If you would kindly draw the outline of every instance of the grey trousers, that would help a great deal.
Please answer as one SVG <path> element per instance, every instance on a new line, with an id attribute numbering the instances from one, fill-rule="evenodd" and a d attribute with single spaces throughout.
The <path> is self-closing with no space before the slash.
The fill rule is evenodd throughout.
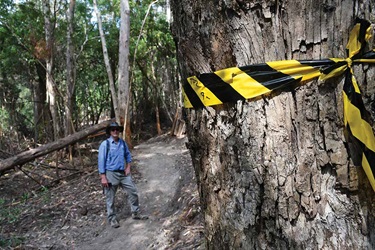
<path id="1" fill-rule="evenodd" d="M 115 202 L 115 197 L 118 187 L 121 186 L 123 190 L 127 192 L 128 196 L 129 203 L 131 204 L 131 212 L 134 213 L 139 212 L 139 207 L 138 194 L 137 189 L 132 179 L 131 175 L 125 176 L 125 174 L 122 170 L 121 172 L 106 171 L 106 177 L 109 183 L 110 183 L 110 187 L 105 189 L 107 213 L 108 222 L 116 218 L 116 213 L 114 204 Z"/>

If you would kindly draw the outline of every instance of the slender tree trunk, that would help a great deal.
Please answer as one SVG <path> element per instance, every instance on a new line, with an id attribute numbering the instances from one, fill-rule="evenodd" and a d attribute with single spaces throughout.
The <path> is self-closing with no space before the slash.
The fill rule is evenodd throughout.
<path id="1" fill-rule="evenodd" d="M 207 249 L 373 249 L 375 245 L 375 232 L 374 228 L 375 202 L 374 194 L 362 169 L 353 166 L 348 154 L 343 134 L 342 82 L 338 78 L 324 83 L 313 81 L 294 89 L 250 101 L 239 101 L 235 104 L 228 104 L 196 110 L 186 110 L 189 145 L 197 178 L 205 221 Z M 285 59 L 317 59 L 331 57 L 346 58 L 345 47 L 356 16 L 372 20 L 374 6 L 373 2 L 356 0 L 324 1 L 232 1 L 172 0 L 171 4 L 174 20 L 172 27 L 177 44 L 180 69 L 183 79 L 199 73 L 211 72 L 225 68 Z M 374 96 L 373 66 L 367 67 L 357 66 L 355 71 L 359 83 L 365 83 L 365 79 L 372 79 L 363 88 L 367 110 L 374 104 Z"/>
<path id="2" fill-rule="evenodd" d="M 49 112 L 45 112 L 46 94 L 46 72 L 44 67 L 40 63 L 36 63 L 35 66 L 38 76 L 38 80 L 34 82 L 33 90 L 34 108 L 34 141 L 35 145 L 41 141 L 39 140 L 45 139 L 45 133 L 42 128 L 44 128 L 48 130 L 48 126 L 46 121 L 49 120 L 48 113 Z"/>
<path id="3" fill-rule="evenodd" d="M 75 93 L 75 64 L 74 47 L 72 39 L 74 31 L 74 20 L 75 0 L 70 0 L 69 8 L 67 12 L 67 21 L 68 25 L 67 30 L 67 40 L 66 63 L 66 69 L 67 73 L 66 86 L 67 87 L 66 92 L 66 97 L 65 110 L 66 116 L 65 137 L 71 134 L 74 132 L 73 119 L 74 91 Z M 69 155 L 70 161 L 72 161 L 73 155 L 73 145 L 69 145 Z"/>
<path id="4" fill-rule="evenodd" d="M 159 107 L 157 103 L 156 102 L 155 110 L 156 124 L 157 134 L 160 135 L 162 134 L 161 126 L 160 124 L 160 120 Z"/>
<path id="5" fill-rule="evenodd" d="M 119 117 L 118 111 L 118 106 L 117 93 L 115 85 L 114 78 L 111 67 L 109 58 L 108 53 L 105 36 L 102 26 L 102 24 L 100 12 L 97 6 L 97 1 L 93 0 L 94 6 L 94 10 L 96 14 L 101 41 L 102 45 L 103 54 L 106 68 L 108 77 L 111 94 L 112 99 L 113 107 L 115 111 L 115 117 Z"/>
<path id="6" fill-rule="evenodd" d="M 46 53 L 47 51 L 46 66 L 46 81 L 47 97 L 47 101 L 49 104 L 52 120 L 54 133 L 53 136 L 53 140 L 58 139 L 60 129 L 59 126 L 58 112 L 57 101 L 57 87 L 54 82 L 53 77 L 53 47 L 54 29 L 53 24 L 51 21 L 51 12 L 50 7 L 49 0 L 44 0 L 43 5 L 45 25 Z"/>

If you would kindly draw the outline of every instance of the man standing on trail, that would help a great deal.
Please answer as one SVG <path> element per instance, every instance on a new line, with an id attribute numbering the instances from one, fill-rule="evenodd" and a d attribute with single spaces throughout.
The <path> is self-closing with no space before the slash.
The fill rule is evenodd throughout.
<path id="1" fill-rule="evenodd" d="M 138 196 L 137 190 L 131 176 L 131 154 L 125 141 L 119 137 L 119 133 L 123 131 L 123 127 L 118 125 L 119 124 L 113 121 L 106 129 L 106 134 L 110 136 L 109 138 L 102 142 L 99 148 L 98 163 L 98 167 L 102 185 L 106 196 L 106 202 L 108 221 L 112 227 L 117 228 L 120 226 L 116 217 L 114 202 L 115 200 L 115 195 L 119 185 L 128 193 L 128 199 L 131 205 L 132 219 L 148 219 L 148 217 L 140 214 Z"/>

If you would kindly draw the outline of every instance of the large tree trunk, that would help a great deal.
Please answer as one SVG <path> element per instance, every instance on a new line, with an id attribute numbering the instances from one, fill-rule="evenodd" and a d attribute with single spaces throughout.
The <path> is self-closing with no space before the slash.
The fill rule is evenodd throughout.
<path id="1" fill-rule="evenodd" d="M 205 108 L 198 110 L 187 110 L 187 129 L 190 150 L 197 178 L 205 221 L 207 249 L 358 249 L 375 248 L 374 213 L 375 196 L 361 167 L 354 167 L 348 154 L 343 128 L 342 81 L 335 79 L 322 83 L 312 81 L 294 89 L 250 101 Z M 199 73 L 212 72 L 224 68 L 285 59 L 317 59 L 331 57 L 347 58 L 345 48 L 355 17 L 370 18 L 375 13 L 369 13 L 375 6 L 368 1 L 349 0 L 335 1 L 233 1 L 173 0 L 171 4 L 174 20 L 172 29 L 176 38 L 180 67 L 183 79 Z M 375 81 L 371 77 L 375 72 L 373 66 L 368 67 L 357 66 L 354 71 L 364 94 L 368 111 L 373 103 Z M 366 74 L 371 79 L 365 87 Z M 367 74 L 360 73 L 365 69 Z"/>
<path id="2" fill-rule="evenodd" d="M 130 127 L 126 129 L 126 127 L 130 125 L 128 110 L 129 110 L 130 98 L 129 70 L 129 55 L 130 33 L 130 8 L 128 0 L 121 0 L 120 2 L 121 22 L 120 26 L 119 49 L 118 77 L 118 111 L 116 111 L 116 120 L 119 122 L 124 118 L 124 125 L 126 133 L 123 133 L 123 139 L 130 145 L 132 145 L 131 138 L 131 132 Z M 119 113 L 119 118 L 117 115 Z"/>
<path id="3" fill-rule="evenodd" d="M 118 113 L 120 117 L 116 117 L 116 119 L 119 123 L 121 117 L 126 119 L 125 115 L 129 99 L 129 90 L 130 92 L 129 85 L 129 53 L 130 31 L 130 9 L 128 0 L 121 0 L 120 2 L 121 22 L 120 26 L 119 49 L 119 53 L 118 76 L 118 87 L 119 85 L 118 94 L 118 100 L 119 102 Z"/>

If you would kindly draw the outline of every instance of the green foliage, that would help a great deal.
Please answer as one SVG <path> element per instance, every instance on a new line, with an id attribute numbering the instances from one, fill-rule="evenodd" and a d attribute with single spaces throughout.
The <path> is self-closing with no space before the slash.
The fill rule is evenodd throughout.
<path id="1" fill-rule="evenodd" d="M 16 222 L 19 218 L 21 212 L 19 208 L 14 208 L 7 206 L 5 206 L 5 200 L 1 198 L 0 199 L 0 223 L 4 223 L 2 222 L 5 221 L 8 223 L 12 223 Z M 5 247 L 14 247 L 19 245 L 25 240 L 23 237 L 13 236 L 9 238 L 3 238 L 1 234 L 0 235 L 0 248 Z"/>
<path id="2" fill-rule="evenodd" d="M 46 115 L 37 127 L 34 112 L 36 105 L 34 98 L 38 86 L 42 88 L 40 95 L 46 95 L 46 60 L 52 53 L 54 57 L 53 78 L 58 91 L 57 102 L 61 123 L 65 114 L 66 78 L 67 19 L 66 14 L 68 5 L 66 1 L 55 1 L 54 12 L 51 19 L 54 24 L 54 33 L 53 46 L 50 52 L 46 47 L 44 24 L 44 14 L 41 1 L 37 0 L 16 1 L 12 0 L 0 0 L 0 126 L 1 140 L 6 140 L 4 134 L 17 132 L 28 137 L 33 137 L 32 132 L 36 131 L 41 134 L 48 132 L 47 126 L 50 124 L 47 98 L 41 99 L 42 114 Z M 108 114 L 111 109 L 111 100 L 108 78 L 103 58 L 102 46 L 96 21 L 94 16 L 92 1 L 78 0 L 75 8 L 73 41 L 74 47 L 75 84 L 73 120 L 79 131 L 81 126 L 97 123 L 103 114 Z M 165 1 L 159 1 L 152 7 L 142 31 L 142 35 L 137 50 L 135 64 L 130 66 L 134 76 L 131 81 L 133 97 L 132 119 L 135 128 L 142 130 L 142 121 L 149 122 L 154 115 L 152 111 L 158 103 L 157 97 L 170 82 L 164 81 L 164 76 L 171 73 L 164 69 L 176 67 L 174 44 L 164 12 Z M 110 63 L 115 79 L 118 65 L 119 44 L 120 0 L 99 0 L 98 4 L 103 18 L 103 27 L 106 37 Z M 136 47 L 136 42 L 151 0 L 130 0 L 131 13 L 130 62 L 133 63 Z M 0 222 L 17 223 L 21 213 L 20 209 L 5 205 L 5 200 L 0 198 Z M 4 238 L 0 234 L 0 248 L 20 245 L 24 239 L 16 237 Z M 51 195 L 48 189 L 44 188 L 41 192 L 42 201 L 48 204 L 51 200 Z M 28 202 L 31 194 L 25 193 L 20 198 L 20 202 Z M 174 112 L 175 105 L 169 104 L 172 93 L 164 99 Z M 176 79 L 172 74 L 169 79 Z"/>
<path id="3" fill-rule="evenodd" d="M 24 203 L 28 201 L 30 197 L 30 193 L 23 193 L 21 199 L 22 202 Z"/>
<path id="4" fill-rule="evenodd" d="M 137 108 L 144 116 L 143 120 L 151 122 L 153 121 L 155 106 L 161 106 L 161 102 L 165 103 L 169 110 L 175 109 L 177 98 L 173 99 L 173 96 L 179 96 L 178 88 L 174 82 L 177 64 L 175 57 L 175 45 L 170 31 L 165 12 L 165 1 L 158 2 L 152 6 L 141 33 L 140 33 L 141 27 L 149 5 L 152 1 L 137 1 L 132 9 L 131 50 L 131 56 L 134 56 L 134 51 L 137 49 L 137 52 L 134 65 L 132 65 L 132 72 L 133 78 L 131 79 L 134 92 L 135 99 L 138 103 L 136 104 Z M 139 33 L 142 34 L 136 49 L 136 43 Z M 164 77 L 169 74 L 168 82 Z M 165 96 L 166 91 L 173 91 L 166 94 Z M 172 86 L 171 89 L 168 85 Z"/>
<path id="5" fill-rule="evenodd" d="M 48 188 L 44 187 L 42 189 L 42 197 L 43 201 L 45 204 L 49 204 L 51 201 L 51 194 L 48 190 Z"/>
<path id="6" fill-rule="evenodd" d="M 3 108 L 1 108 L 0 111 L 0 119 L 2 122 L 0 124 L 0 130 L 3 131 L 7 131 L 9 127 L 9 115 L 7 110 Z"/>
<path id="7" fill-rule="evenodd" d="M 36 104 L 34 98 L 34 93 L 36 86 L 45 84 L 45 74 L 46 60 L 50 54 L 46 47 L 44 27 L 44 14 L 41 2 L 37 0 L 20 1 L 17 5 L 13 0 L 2 0 L 0 4 L 0 115 L 2 121 L 1 128 L 23 128 L 22 133 L 29 136 L 32 131 L 45 131 L 44 127 L 35 129 L 34 112 Z M 141 1 L 137 0 L 129 0 L 131 15 L 130 59 L 131 64 L 135 60 L 135 64 L 130 66 L 132 78 L 133 106 L 140 108 L 131 113 L 147 117 L 154 116 L 150 113 L 158 103 L 159 98 L 164 98 L 161 94 L 168 84 L 174 84 L 176 70 L 170 70 L 176 67 L 174 42 L 171 35 L 165 13 L 165 1 L 159 1 L 153 5 L 146 20 L 137 49 L 137 54 L 135 59 L 136 42 L 149 6 L 152 0 Z M 74 33 L 72 39 L 74 46 L 75 59 L 74 63 L 76 76 L 73 110 L 74 123 L 78 126 L 96 123 L 104 113 L 108 114 L 111 109 L 111 100 L 108 78 L 103 58 L 102 46 L 91 0 L 80 0 L 76 2 L 74 21 Z M 52 53 L 54 57 L 53 79 L 56 84 L 58 92 L 57 101 L 61 122 L 65 114 L 66 78 L 67 19 L 66 15 L 68 5 L 66 1 L 56 1 L 54 6 L 51 19 L 54 24 L 54 34 Z M 118 65 L 119 44 L 120 0 L 98 0 L 98 6 L 102 16 L 111 68 L 115 79 Z M 165 101 L 168 107 L 174 111 L 176 105 L 166 97 Z M 47 124 L 51 122 L 47 116 L 40 124 Z M 173 74 L 168 77 L 169 83 L 164 79 L 166 74 Z M 168 93 L 173 96 L 180 93 Z M 47 103 L 39 103 L 47 107 Z M 43 110 L 44 114 L 48 114 L 47 110 Z M 150 103 L 146 108 L 145 103 Z"/>
<path id="8" fill-rule="evenodd" d="M 28 128 L 32 129 L 33 105 L 31 94 L 32 82 L 35 77 L 30 69 L 36 60 L 33 54 L 36 53 L 35 45 L 43 38 L 43 29 L 42 16 L 35 6 L 32 2 L 27 2 L 16 5 L 9 2 L 1 2 L 0 7 L 0 74 L 1 78 L 0 85 L 1 105 L 3 108 L 0 115 L 3 118 L 2 122 L 10 125 L 4 127 L 5 131 L 12 126 L 18 128 L 26 128 L 22 131 L 27 134 Z"/>
<path id="9" fill-rule="evenodd" d="M 5 206 L 5 200 L 0 198 L 0 221 L 6 221 L 9 223 L 13 223 L 17 221 L 21 212 L 19 208 L 17 207 L 15 207 Z"/>
<path id="10" fill-rule="evenodd" d="M 24 242 L 25 240 L 25 238 L 21 237 L 13 236 L 15 237 L 8 238 L 6 239 L 1 237 L 1 234 L 0 236 L 0 246 L 1 248 L 6 247 L 14 247 L 18 246 Z"/>

